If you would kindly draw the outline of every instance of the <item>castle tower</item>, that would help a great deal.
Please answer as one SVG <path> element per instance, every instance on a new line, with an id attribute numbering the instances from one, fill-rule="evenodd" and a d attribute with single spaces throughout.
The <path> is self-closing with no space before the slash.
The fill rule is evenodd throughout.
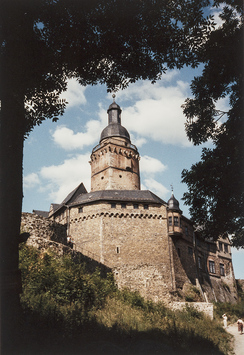
<path id="1" fill-rule="evenodd" d="M 179 207 L 179 202 L 174 196 L 173 192 L 172 190 L 172 195 L 170 199 L 168 201 L 168 219 L 169 235 L 173 236 L 174 235 L 181 235 L 182 233 L 182 227 L 181 222 L 182 212 Z"/>
<path id="2" fill-rule="evenodd" d="M 121 124 L 121 107 L 114 102 L 109 107 L 108 112 L 108 126 L 102 131 L 99 144 L 93 149 L 90 162 L 91 166 L 91 191 L 104 190 L 140 190 L 139 155 L 137 148 L 131 142 L 129 132 Z"/>

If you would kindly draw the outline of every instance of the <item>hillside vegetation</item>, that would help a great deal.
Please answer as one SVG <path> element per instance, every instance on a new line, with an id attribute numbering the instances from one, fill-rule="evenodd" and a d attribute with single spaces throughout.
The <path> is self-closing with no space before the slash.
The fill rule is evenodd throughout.
<path id="1" fill-rule="evenodd" d="M 168 309 L 164 305 L 146 301 L 136 293 L 132 293 L 127 290 L 119 291 L 115 286 L 112 273 L 103 277 L 98 269 L 92 274 L 88 273 L 84 264 L 74 263 L 70 256 L 58 257 L 49 250 L 44 253 L 39 253 L 36 249 L 23 245 L 20 251 L 20 267 L 22 271 L 23 292 L 21 296 L 22 316 L 22 348 L 19 352 L 26 355 L 39 354 L 67 354 L 71 355 L 80 354 L 129 354 L 133 355 L 142 354 L 231 354 L 231 337 L 223 328 L 218 317 L 213 321 L 190 307 L 183 311 L 174 312 Z"/>

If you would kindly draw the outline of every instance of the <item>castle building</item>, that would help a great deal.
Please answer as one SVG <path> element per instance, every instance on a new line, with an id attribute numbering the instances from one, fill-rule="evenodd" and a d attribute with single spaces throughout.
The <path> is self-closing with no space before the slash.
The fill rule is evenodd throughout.
<path id="1" fill-rule="evenodd" d="M 130 136 L 126 128 L 121 125 L 121 108 L 114 101 L 108 108 L 108 124 L 101 134 L 99 144 L 93 148 L 90 159 L 91 171 L 91 192 L 87 191 L 82 183 L 66 197 L 62 204 L 52 204 L 50 209 L 48 218 L 67 225 L 67 232 L 72 238 L 76 250 L 104 264 L 112 269 L 119 289 L 125 287 L 138 292 L 147 299 L 168 302 L 190 298 L 201 301 L 212 301 L 235 302 L 237 297 L 231 254 L 231 246 L 228 238 L 221 238 L 216 242 L 210 239 L 202 240 L 196 233 L 192 222 L 182 214 L 177 199 L 172 195 L 167 203 L 150 191 L 140 189 L 139 153 L 135 145 L 131 143 Z"/>

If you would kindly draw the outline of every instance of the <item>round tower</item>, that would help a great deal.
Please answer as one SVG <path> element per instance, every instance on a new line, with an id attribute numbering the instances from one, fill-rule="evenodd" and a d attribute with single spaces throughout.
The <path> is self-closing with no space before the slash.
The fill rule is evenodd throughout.
<path id="1" fill-rule="evenodd" d="M 93 149 L 90 162 L 91 166 L 91 191 L 104 190 L 140 190 L 139 153 L 136 147 L 131 143 L 129 134 L 126 128 L 121 125 L 121 107 L 114 102 L 109 107 L 107 111 L 108 115 L 108 125 L 103 130 L 100 137 L 100 143 Z"/>
<path id="2" fill-rule="evenodd" d="M 177 235 L 182 234 L 181 220 L 182 212 L 179 207 L 179 201 L 174 197 L 173 190 L 172 193 L 171 197 L 168 201 L 168 209 L 167 207 L 168 213 L 168 222 L 169 234 L 172 235 Z"/>

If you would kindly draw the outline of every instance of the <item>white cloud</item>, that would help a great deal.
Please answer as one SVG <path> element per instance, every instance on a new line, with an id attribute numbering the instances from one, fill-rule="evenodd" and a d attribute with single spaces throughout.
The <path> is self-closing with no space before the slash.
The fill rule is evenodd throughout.
<path id="1" fill-rule="evenodd" d="M 217 7 L 212 7 L 211 10 L 211 15 L 215 16 L 214 17 L 214 21 L 216 24 L 216 28 L 218 28 L 222 26 L 224 22 L 220 17 L 219 15 L 223 12 L 224 7 L 226 7 L 230 9 L 232 9 L 233 8 L 229 5 L 225 3 L 226 4 L 221 4 L 216 8 Z M 241 17 L 239 13 L 235 11 L 234 12 L 235 17 L 239 20 L 239 24 L 241 24 Z"/>
<path id="2" fill-rule="evenodd" d="M 82 182 L 83 182 L 85 186 L 88 191 L 90 190 L 90 168 L 88 162 L 90 157 L 89 153 L 81 155 L 77 155 L 69 159 L 67 159 L 61 164 L 56 166 L 54 165 L 41 168 L 40 175 L 42 179 L 43 183 L 43 193 L 46 192 L 51 200 L 56 203 L 61 203 L 64 198 L 77 186 Z"/>
<path id="3" fill-rule="evenodd" d="M 154 179 L 153 178 L 143 179 L 143 186 L 145 186 L 145 190 L 146 189 L 150 190 L 160 197 L 165 199 L 169 195 L 169 191 L 165 186 Z"/>
<path id="4" fill-rule="evenodd" d="M 154 176 L 158 173 L 164 172 L 167 168 L 162 162 L 157 159 L 147 156 L 142 156 L 140 161 L 141 181 L 142 179 L 141 189 L 151 190 L 153 192 L 157 195 L 163 198 L 167 198 L 169 191 L 164 185 L 159 182 L 155 180 Z"/>
<path id="5" fill-rule="evenodd" d="M 76 106 L 78 106 L 86 104 L 87 101 L 85 95 L 84 95 L 86 88 L 86 87 L 81 86 L 76 79 L 72 78 L 73 79 L 69 79 L 68 82 L 67 91 L 63 92 L 60 96 L 61 99 L 66 99 L 64 100 L 68 101 L 67 109 Z"/>
<path id="6" fill-rule="evenodd" d="M 81 149 L 85 146 L 88 146 L 97 142 L 98 142 L 99 134 L 103 128 L 101 122 L 97 120 L 91 120 L 86 123 L 85 128 L 85 132 L 74 133 L 74 131 L 64 126 L 58 126 L 55 131 L 52 135 L 55 143 L 64 149 L 67 150 Z"/>
<path id="7" fill-rule="evenodd" d="M 126 127 L 130 133 L 134 134 L 140 142 L 140 138 L 147 139 L 151 139 L 166 144 L 170 144 L 180 146 L 189 146 L 191 145 L 186 136 L 184 124 L 186 120 L 181 106 L 189 95 L 189 83 L 178 80 L 173 84 L 169 86 L 169 80 L 174 79 L 179 72 L 173 71 L 166 81 L 167 85 L 165 87 L 165 79 L 153 85 L 148 81 L 144 81 L 133 84 L 124 91 L 118 93 L 118 103 L 130 99 L 133 105 L 124 105 L 122 116 L 122 125 Z"/>
<path id="8" fill-rule="evenodd" d="M 165 171 L 168 168 L 162 162 L 155 158 L 148 156 L 144 155 L 146 156 L 142 156 L 140 160 L 140 171 L 143 173 L 153 175 L 156 173 Z"/>
<path id="9" fill-rule="evenodd" d="M 29 174 L 25 176 L 24 175 L 23 183 L 24 189 L 30 189 L 35 187 L 40 184 L 40 180 L 37 173 L 31 173 Z"/>

